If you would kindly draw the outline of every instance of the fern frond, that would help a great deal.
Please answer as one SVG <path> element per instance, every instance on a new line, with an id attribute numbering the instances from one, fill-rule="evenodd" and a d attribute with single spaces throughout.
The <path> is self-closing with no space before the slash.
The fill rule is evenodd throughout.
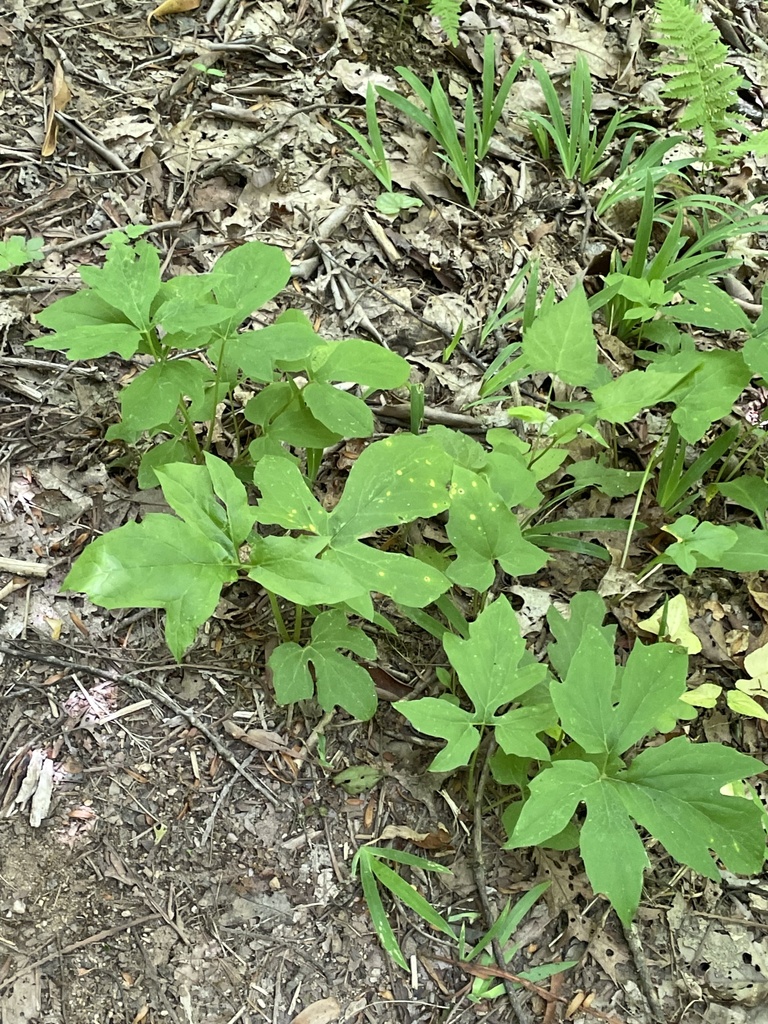
<path id="1" fill-rule="evenodd" d="M 715 156 L 720 146 L 718 138 L 724 131 L 731 130 L 744 134 L 746 129 L 743 120 L 730 111 L 738 99 L 737 90 L 743 83 L 742 78 L 732 66 L 725 62 L 729 51 L 721 41 L 716 28 L 705 20 L 701 14 L 685 0 L 658 0 L 656 7 L 658 18 L 656 26 L 657 41 L 663 46 L 675 52 L 682 63 L 665 63 L 659 71 L 670 76 L 661 93 L 669 99 L 685 101 L 686 107 L 679 121 L 679 127 L 685 130 L 702 129 L 708 157 Z"/>
<path id="2" fill-rule="evenodd" d="M 453 46 L 458 46 L 458 35 L 459 19 L 462 0 L 430 0 L 430 15 L 439 19 L 442 28 Z"/>

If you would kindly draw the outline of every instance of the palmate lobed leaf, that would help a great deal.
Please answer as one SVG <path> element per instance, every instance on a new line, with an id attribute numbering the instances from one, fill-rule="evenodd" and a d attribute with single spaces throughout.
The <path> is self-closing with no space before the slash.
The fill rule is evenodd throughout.
<path id="1" fill-rule="evenodd" d="M 99 298 L 124 314 L 127 319 L 142 331 L 149 330 L 151 322 L 150 313 L 153 301 L 160 287 L 160 264 L 158 250 L 144 239 L 138 239 L 131 245 L 125 240 L 116 240 L 110 245 L 102 267 L 81 267 L 80 275 L 83 280 Z"/>
<path id="2" fill-rule="evenodd" d="M 373 660 L 376 656 L 376 646 L 360 629 L 349 626 L 342 611 L 335 609 L 320 613 L 312 625 L 310 643 L 303 647 L 293 643 L 281 644 L 269 658 L 269 666 L 273 674 L 276 697 L 283 704 L 311 698 L 316 688 L 318 704 L 328 712 L 338 704 L 356 718 L 367 720 L 375 713 L 377 700 L 372 678 L 366 670 L 339 653 L 340 648 L 352 651 L 362 657 Z M 315 680 L 310 672 L 310 665 L 314 670 Z"/>
<path id="3" fill-rule="evenodd" d="M 635 645 L 621 674 L 617 676 L 612 640 L 599 624 L 603 618 L 594 598 L 581 597 L 573 623 L 557 623 L 558 643 L 551 646 L 559 672 L 566 671 L 563 683 L 552 682 L 550 689 L 562 730 L 578 744 L 529 783 L 530 794 L 513 829 L 508 847 L 542 844 L 568 826 L 579 804 L 585 803 L 587 810 L 579 844 L 592 888 L 606 895 L 625 924 L 632 920 L 639 902 L 644 871 L 649 862 L 635 824 L 643 826 L 679 861 L 712 878 L 720 877 L 711 850 L 733 871 L 751 873 L 760 869 L 766 849 L 759 810 L 750 802 L 722 795 L 721 787 L 762 770 L 761 762 L 715 743 L 694 745 L 684 736 L 641 752 L 627 769 L 618 756 L 655 728 L 660 719 L 674 714 L 685 687 L 687 656 L 681 648 L 669 644 Z M 580 642 L 574 647 L 578 629 L 584 630 Z"/>
<path id="4" fill-rule="evenodd" d="M 64 589 L 83 591 L 96 603 L 108 608 L 129 607 L 166 609 L 166 640 L 177 661 L 193 642 L 197 628 L 214 613 L 223 584 L 236 580 L 240 569 L 238 549 L 251 530 L 256 514 L 248 505 L 244 487 L 227 464 L 209 455 L 205 466 L 177 464 L 155 469 L 168 502 L 181 518 L 162 514 L 150 514 L 140 523 L 129 523 L 97 539 L 84 550 L 63 582 Z"/>
<path id="5" fill-rule="evenodd" d="M 214 381 L 214 375 L 203 362 L 191 359 L 182 359 L 166 362 L 156 363 L 148 368 L 123 389 L 119 396 L 122 424 L 127 430 L 139 432 L 150 431 L 174 419 L 180 402 L 186 395 L 191 399 L 190 418 L 194 420 L 203 420 L 202 409 L 206 386 Z"/>
<path id="6" fill-rule="evenodd" d="M 42 251 L 44 243 L 42 238 L 33 238 L 28 240 L 23 236 L 16 235 L 0 242 L 0 273 L 6 273 L 15 268 L 19 268 L 35 260 L 43 259 Z"/>
<path id="7" fill-rule="evenodd" d="M 584 634 L 588 626 L 594 627 L 613 650 L 616 626 L 602 626 L 606 613 L 605 603 L 595 591 L 584 591 L 574 595 L 569 605 L 570 617 L 566 619 L 553 605 L 546 613 L 547 623 L 555 640 L 548 645 L 547 652 L 551 665 L 562 680 L 567 675 L 571 661 L 580 644 Z"/>
<path id="8" fill-rule="evenodd" d="M 450 462 L 443 452 L 425 438 L 400 435 L 366 448 L 352 468 L 345 490 L 334 511 L 328 514 L 315 499 L 297 467 L 284 458 L 265 456 L 254 470 L 254 480 L 263 495 L 255 514 L 259 522 L 307 532 L 320 540 L 317 546 L 307 546 L 305 538 L 282 538 L 282 555 L 291 559 L 284 586 L 280 580 L 280 559 L 270 560 L 270 583 L 266 582 L 264 563 L 250 570 L 252 576 L 284 596 L 294 593 L 301 560 L 310 560 L 307 571 L 312 579 L 321 571 L 333 585 L 325 597 L 316 597 L 313 603 L 334 603 L 378 592 L 415 607 L 431 603 L 451 585 L 440 571 L 410 556 L 382 551 L 359 540 L 381 527 L 394 525 L 446 508 Z M 265 538 L 262 543 L 263 551 L 276 546 L 276 538 Z M 347 592 L 351 580 L 357 585 L 356 593 Z"/>
<path id="9" fill-rule="evenodd" d="M 628 770 L 611 777 L 602 774 L 595 764 L 584 761 L 558 761 L 531 782 L 529 799 L 524 806 L 507 848 L 541 844 L 564 828 L 580 802 L 586 803 L 587 811 L 579 842 L 587 874 L 595 891 L 605 893 L 625 925 L 631 922 L 639 903 L 644 871 L 649 863 L 641 839 L 631 820 L 643 826 L 680 862 L 715 880 L 721 877 L 709 850 L 721 858 L 730 871 L 750 874 L 760 870 L 765 854 L 765 838 L 761 825 L 761 811 L 751 802 L 720 794 L 720 788 L 728 782 L 762 771 L 761 762 L 713 742 L 696 746 L 683 736 L 664 745 L 643 751 Z"/>
<path id="10" fill-rule="evenodd" d="M 222 548 L 194 527 L 171 516 L 150 513 L 141 523 L 130 523 L 99 538 L 88 546 L 75 563 L 62 584 L 64 590 L 84 591 L 95 603 L 107 608 L 161 608 L 166 610 L 165 632 L 168 646 L 178 661 L 194 640 L 197 628 L 214 613 L 223 584 L 237 579 L 237 564 L 222 562 Z"/>
<path id="11" fill-rule="evenodd" d="M 547 562 L 547 555 L 539 548 L 524 539 L 516 517 L 505 505 L 482 476 L 457 465 L 453 471 L 450 494 L 451 502 L 447 533 L 456 550 L 456 559 L 449 569 L 449 577 L 459 584 L 482 592 L 490 587 L 495 577 L 495 560 L 511 575 L 522 576 L 536 572 Z"/>
<path id="12" fill-rule="evenodd" d="M 501 597 L 481 613 L 469 627 L 469 639 L 465 640 L 448 633 L 442 638 L 445 649 L 474 708 L 470 712 L 445 699 L 425 698 L 414 701 L 399 701 L 394 705 L 420 732 L 445 739 L 447 744 L 430 765 L 430 771 L 449 771 L 466 764 L 480 742 L 482 727 L 495 727 L 497 740 L 505 753 L 547 759 L 549 752 L 536 734 L 556 723 L 551 705 L 515 708 L 498 717 L 498 710 L 536 687 L 546 676 L 546 667 L 535 662 L 521 665 L 527 654 L 515 614 L 506 598 Z"/>
<path id="13" fill-rule="evenodd" d="M 665 549 L 663 556 L 664 562 L 678 565 L 683 571 L 690 574 L 699 566 L 706 565 L 725 567 L 725 560 L 730 558 L 729 551 L 737 546 L 738 536 L 733 528 L 707 522 L 698 522 L 693 516 L 685 515 L 663 529 L 675 537 L 676 541 Z M 751 564 L 751 570 L 760 568 L 759 563 Z M 757 533 L 752 529 L 749 533 Z"/>
<path id="14" fill-rule="evenodd" d="M 636 643 L 622 672 L 619 699 L 615 701 L 614 689 L 616 673 L 613 648 L 600 629 L 588 624 L 580 643 L 570 660 L 567 674 L 562 683 L 552 682 L 550 691 L 562 728 L 589 754 L 619 755 L 654 729 L 657 721 L 675 708 L 686 688 L 687 655 L 675 644 L 658 644 L 647 646 Z"/>
<path id="15" fill-rule="evenodd" d="M 129 360 L 140 348 L 143 338 L 141 332 L 131 324 L 109 322 L 105 325 L 86 325 L 82 327 L 35 339 L 34 346 L 47 350 L 62 351 L 72 360 L 92 360 L 113 353 Z"/>
<path id="16" fill-rule="evenodd" d="M 618 777 L 622 799 L 633 818 L 659 840 L 673 857 L 709 878 L 720 879 L 719 871 L 709 852 L 713 850 L 731 872 L 748 874 L 760 871 L 765 855 L 765 836 L 761 827 L 761 810 L 750 801 L 723 795 L 719 792 L 726 784 L 763 772 L 764 766 L 759 760 L 717 743 L 692 744 L 686 737 L 678 737 L 661 746 L 648 748 L 635 758 L 628 770 Z"/>

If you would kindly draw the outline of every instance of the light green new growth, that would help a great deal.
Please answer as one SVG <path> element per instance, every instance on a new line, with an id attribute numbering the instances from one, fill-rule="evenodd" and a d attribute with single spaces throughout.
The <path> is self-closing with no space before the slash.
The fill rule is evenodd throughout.
<path id="1" fill-rule="evenodd" d="M 718 163 L 731 163 L 736 157 L 749 151 L 764 152 L 768 146 L 768 133 L 752 134 L 743 118 L 731 111 L 738 99 L 737 91 L 744 81 L 736 70 L 726 62 L 728 51 L 714 25 L 708 23 L 697 9 L 685 0 L 657 0 L 657 36 L 660 44 L 676 53 L 679 61 L 663 64 L 659 71 L 671 77 L 664 87 L 662 94 L 669 99 L 685 101 L 686 107 L 677 125 L 684 130 L 702 129 L 705 147 L 705 159 Z M 745 142 L 736 146 L 725 144 L 721 136 L 728 130 L 747 137 Z"/>

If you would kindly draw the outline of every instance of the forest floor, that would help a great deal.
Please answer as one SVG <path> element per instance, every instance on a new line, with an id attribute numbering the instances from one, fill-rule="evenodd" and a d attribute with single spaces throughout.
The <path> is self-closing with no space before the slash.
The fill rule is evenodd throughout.
<path id="1" fill-rule="evenodd" d="M 357 847 L 386 833 L 404 840 L 413 833 L 450 872 L 418 882 L 444 916 L 468 922 L 470 942 L 483 932 L 471 822 L 459 779 L 428 773 L 427 762 L 439 745 L 417 737 L 387 704 L 432 677 L 441 650 L 414 630 L 377 638 L 379 711 L 370 723 L 324 718 L 313 705 L 276 706 L 264 664 L 275 640 L 266 596 L 256 584 L 231 587 L 182 666 L 171 660 L 156 611 L 106 611 L 59 587 L 85 540 L 163 505 L 158 490 L 142 491 L 104 429 L 117 418 L 116 387 L 132 370 L 115 358 L 75 364 L 25 344 L 41 334 L 32 315 L 80 286 L 79 267 L 102 264 L 108 231 L 143 223 L 172 273 L 206 270 L 227 247 L 253 238 L 279 246 L 293 263 L 292 283 L 271 309 L 302 308 L 325 338 L 366 336 L 404 353 L 425 390 L 428 422 L 450 422 L 478 435 L 509 420 L 498 405 L 469 407 L 500 342 L 494 334 L 477 346 L 476 332 L 525 260 L 536 259 L 561 298 L 574 280 L 589 280 L 617 242 L 591 219 L 589 198 L 542 161 L 519 115 L 543 105 L 529 70 L 516 81 L 482 177 L 482 201 L 469 211 L 424 135 L 379 104 L 396 184 L 423 198 L 422 208 L 395 220 L 376 213 L 377 182 L 347 155 L 349 141 L 334 118 L 358 125 L 368 82 L 396 88 L 401 65 L 428 81 L 436 70 L 458 104 L 469 81 L 477 88 L 485 34 L 497 33 L 502 69 L 526 50 L 558 80 L 582 53 L 594 78 L 596 114 L 651 103 L 657 86 L 648 6 L 617 2 L 468 0 L 455 48 L 421 6 L 393 3 L 218 0 L 147 22 L 150 4 L 133 0 L 7 0 L 0 11 L 0 225 L 4 233 L 43 238 L 44 260 L 0 281 L 0 831 L 0 1021 L 4 1024 L 365 1024 L 515 1020 L 506 996 L 475 1003 L 455 949 L 411 914 L 387 904 L 411 975 L 391 963 L 377 940 L 351 859 Z M 632 942 L 604 899 L 594 897 L 576 852 L 500 849 L 505 835 L 490 818 L 484 836 L 484 883 L 496 911 L 543 879 L 553 884 L 514 933 L 519 949 L 510 969 L 573 959 L 578 965 L 521 996 L 531 1021 L 598 1020 L 690 1022 L 766 1024 L 766 891 L 731 878 L 718 885 L 680 870 L 656 843 Z M 703 650 L 696 663 L 701 679 L 733 676 L 734 635 L 762 635 L 762 611 L 740 576 L 711 571 L 683 583 Z M 535 579 L 505 581 L 529 639 L 543 634 L 548 606 L 601 585 L 607 564 L 561 550 Z M 765 55 L 741 29 L 746 12 L 768 22 L 759 7 L 713 3 L 711 10 L 742 70 L 764 72 L 754 96 L 768 97 Z M 767 744 L 761 721 L 738 722 L 716 708 L 705 716 L 704 733 L 760 757 Z M 622 629 L 657 607 L 666 583 L 658 576 L 614 611 Z M 351 795 L 333 780 L 340 769 L 363 764 L 381 771 L 373 790 Z M 628 516 L 632 501 L 607 503 L 580 497 L 578 516 Z M 409 425 L 395 399 L 377 422 L 382 433 Z M 465 346 L 444 363 L 442 350 L 462 322 Z"/>

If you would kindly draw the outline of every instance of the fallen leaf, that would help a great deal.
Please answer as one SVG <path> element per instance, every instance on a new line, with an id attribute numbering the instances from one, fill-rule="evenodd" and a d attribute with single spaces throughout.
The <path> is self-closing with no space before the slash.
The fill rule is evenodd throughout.
<path id="1" fill-rule="evenodd" d="M 293 1018 L 290 1024 L 330 1024 L 340 1016 L 341 1010 L 339 1003 L 335 998 L 331 997 L 313 1002 Z"/>
<path id="2" fill-rule="evenodd" d="M 679 644 L 690 654 L 699 654 L 702 649 L 701 640 L 690 630 L 690 623 L 686 599 L 682 594 L 678 594 L 670 600 L 647 619 L 639 621 L 639 625 L 648 632 L 659 635 L 664 620 L 664 636 L 673 642 Z"/>
<path id="3" fill-rule="evenodd" d="M 45 136 L 41 151 L 41 157 L 51 157 L 56 150 L 58 123 L 56 119 L 56 113 L 64 110 L 72 96 L 71 91 L 64 77 L 63 69 L 60 63 L 55 62 L 51 98 L 47 115 Z"/>
<path id="4" fill-rule="evenodd" d="M 233 738 L 241 741 L 259 750 L 270 752 L 281 750 L 285 747 L 285 740 L 275 732 L 256 728 L 245 730 L 233 722 L 225 721 L 223 725 L 226 732 Z"/>
<path id="5" fill-rule="evenodd" d="M 403 839 L 411 842 L 423 849 L 432 850 L 444 849 L 451 841 L 450 832 L 440 824 L 435 831 L 422 833 L 416 831 L 407 826 L 399 825 L 388 825 L 381 833 L 379 840 Z"/>
<path id="6" fill-rule="evenodd" d="M 151 28 L 151 22 L 155 18 L 196 10 L 200 5 L 200 0 L 164 0 L 161 4 L 148 14 L 147 19 L 147 25 Z"/>
<path id="7" fill-rule="evenodd" d="M 689 690 L 681 696 L 681 700 L 695 707 L 709 708 L 710 709 L 715 707 L 719 696 L 722 691 L 721 687 L 715 684 L 709 683 L 704 683 Z"/>

